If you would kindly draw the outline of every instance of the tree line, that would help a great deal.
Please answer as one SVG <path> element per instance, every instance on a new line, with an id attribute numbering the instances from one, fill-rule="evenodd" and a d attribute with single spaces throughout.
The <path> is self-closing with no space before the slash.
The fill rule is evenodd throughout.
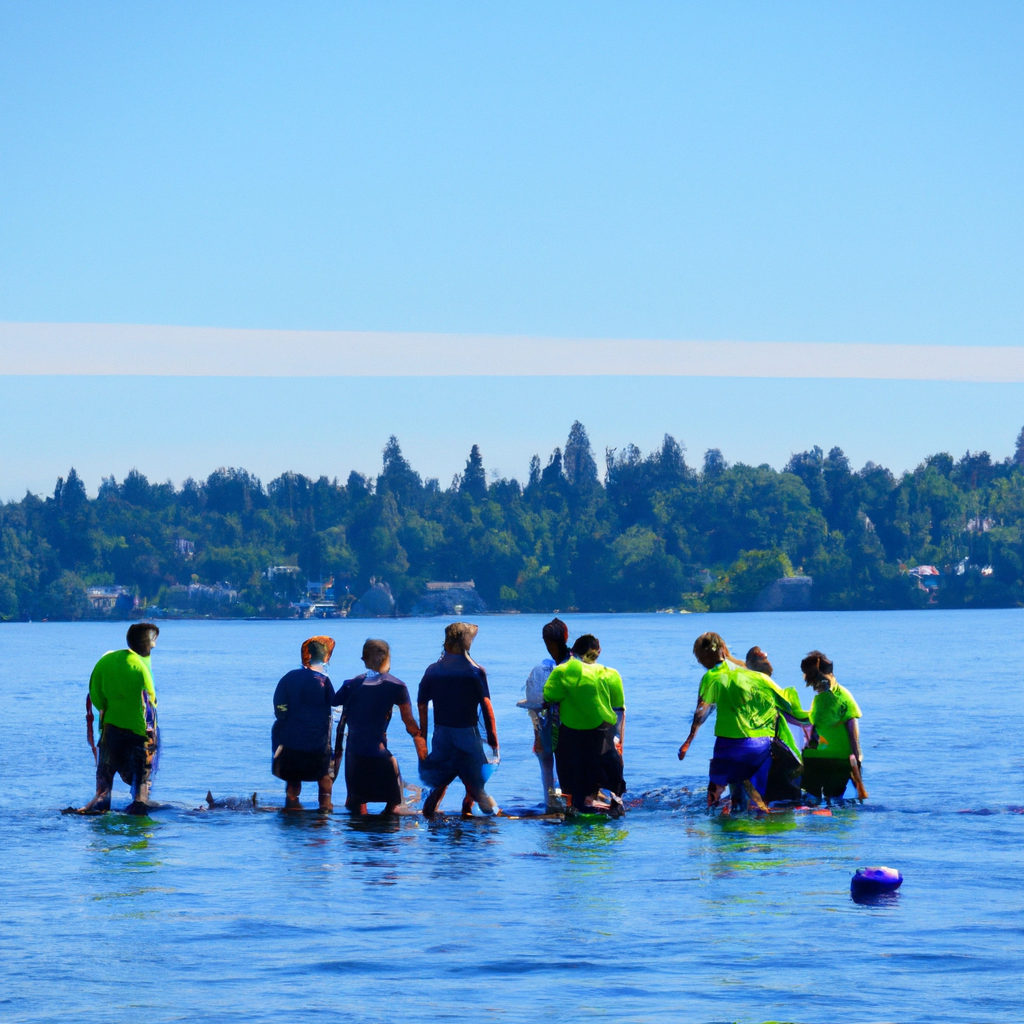
<path id="1" fill-rule="evenodd" d="M 473 580 L 485 603 L 494 611 L 746 610 L 775 578 L 797 574 L 812 576 L 811 607 L 823 609 L 919 608 L 929 600 L 908 570 L 929 563 L 944 573 L 936 598 L 942 606 L 1010 607 L 1024 603 L 1024 429 L 1013 457 L 995 462 L 987 452 L 932 456 L 899 477 L 872 462 L 855 471 L 840 448 L 795 453 L 781 472 L 765 465 L 728 464 L 717 448 L 706 452 L 699 470 L 686 462 L 684 446 L 667 434 L 660 448 L 646 455 L 634 446 L 606 451 L 603 481 L 585 429 L 578 421 L 545 464 L 534 455 L 527 480 L 489 479 L 477 445 L 447 489 L 412 469 L 394 436 L 388 441 L 376 479 L 352 471 L 345 481 L 284 473 L 266 485 L 244 469 L 221 468 L 201 482 L 153 483 L 135 469 L 120 483 L 110 476 L 91 499 L 74 468 L 57 482 L 52 497 L 26 496 L 0 506 L 0 619 L 84 619 L 96 614 L 86 598 L 87 586 L 120 584 L 139 597 L 142 606 L 168 607 L 188 584 L 230 583 L 238 599 L 215 612 L 241 616 L 288 616 L 308 579 L 334 578 L 336 592 L 362 593 L 374 579 L 388 582 L 400 612 L 410 609 L 429 580 Z M 276 565 L 295 565 L 298 572 L 267 574 Z"/>

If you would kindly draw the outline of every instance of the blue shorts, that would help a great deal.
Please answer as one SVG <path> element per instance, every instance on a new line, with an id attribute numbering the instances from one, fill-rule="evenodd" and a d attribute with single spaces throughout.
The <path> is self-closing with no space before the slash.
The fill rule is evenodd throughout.
<path id="1" fill-rule="evenodd" d="M 762 798 L 766 790 L 771 761 L 771 737 L 737 738 L 717 737 L 709 769 L 709 781 L 717 785 L 725 786 L 750 780 Z"/>
<path id="2" fill-rule="evenodd" d="M 429 757 L 419 764 L 420 779 L 433 789 L 444 788 L 458 777 L 472 794 L 484 791 L 485 782 L 494 769 L 485 755 L 481 738 L 477 727 L 458 728 L 435 725 Z"/>

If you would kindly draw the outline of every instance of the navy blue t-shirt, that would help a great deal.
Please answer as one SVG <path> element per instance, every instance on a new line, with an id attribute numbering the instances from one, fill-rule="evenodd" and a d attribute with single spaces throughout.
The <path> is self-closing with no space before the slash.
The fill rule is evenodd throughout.
<path id="1" fill-rule="evenodd" d="M 325 675 L 307 668 L 300 668 L 287 673 L 278 683 L 274 696 L 275 721 L 272 731 L 272 746 L 275 751 L 279 745 L 298 751 L 316 751 L 328 749 L 330 741 L 331 709 L 335 696 L 331 680 Z"/>
<path id="2" fill-rule="evenodd" d="M 420 706 L 433 701 L 435 725 L 457 728 L 475 727 L 478 722 L 478 708 L 489 695 L 486 671 L 463 654 L 446 653 L 439 660 L 427 668 L 419 686 L 417 702 Z"/>
<path id="3" fill-rule="evenodd" d="M 366 673 L 343 682 L 335 702 L 343 705 L 348 731 L 347 755 L 374 757 L 389 757 L 386 732 L 395 705 L 410 704 L 410 696 L 406 684 L 389 673 L 379 674 Z"/>

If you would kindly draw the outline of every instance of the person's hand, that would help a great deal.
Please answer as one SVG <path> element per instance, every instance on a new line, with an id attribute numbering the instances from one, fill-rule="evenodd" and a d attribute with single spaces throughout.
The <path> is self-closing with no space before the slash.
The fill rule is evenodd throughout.
<path id="1" fill-rule="evenodd" d="M 682 744 L 678 752 L 678 760 L 683 761 L 687 753 L 690 745 L 690 741 L 688 740 Z"/>
<path id="2" fill-rule="evenodd" d="M 426 740 L 421 736 L 417 736 L 413 738 L 416 749 L 418 758 L 421 761 L 425 761 L 428 755 Z"/>
<path id="3" fill-rule="evenodd" d="M 496 761 L 500 760 L 499 747 L 497 743 L 492 743 L 494 744 L 489 744 L 491 747 L 493 755 L 493 760 Z"/>

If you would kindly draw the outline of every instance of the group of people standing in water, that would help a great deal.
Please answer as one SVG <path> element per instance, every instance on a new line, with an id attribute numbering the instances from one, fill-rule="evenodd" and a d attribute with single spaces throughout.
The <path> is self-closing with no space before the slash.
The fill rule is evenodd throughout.
<path id="1" fill-rule="evenodd" d="M 431 818 L 456 778 L 465 786 L 461 813 L 501 814 L 485 785 L 499 760 L 499 743 L 486 672 L 469 654 L 479 627 L 456 621 L 445 628 L 442 656 L 425 669 L 417 690 L 416 714 L 407 685 L 391 673 L 391 650 L 384 639 L 367 639 L 361 653 L 365 670 L 335 689 L 327 673 L 336 642 L 328 636 L 309 637 L 301 646 L 301 666 L 280 679 L 273 695 L 272 773 L 286 784 L 286 808 L 299 808 L 303 782 L 317 783 L 319 808 L 333 810 L 333 786 L 344 765 L 347 810 L 366 815 L 368 804 L 383 804 L 385 813 L 408 813 L 399 763 L 389 748 L 387 733 L 395 707 L 415 746 L 419 776 L 428 790 L 421 812 Z M 805 711 L 795 688 L 782 689 L 772 680 L 773 667 L 761 647 L 751 648 L 743 662 L 733 657 L 721 636 L 709 631 L 696 639 L 693 653 L 704 670 L 690 732 L 677 754 L 683 761 L 703 723 L 715 712 L 715 746 L 709 769 L 707 805 L 768 810 L 768 804 L 842 798 L 851 779 L 863 798 L 860 710 L 851 694 L 836 681 L 833 664 L 821 651 L 812 651 L 800 662 L 805 681 L 815 691 L 810 709 Z M 528 711 L 534 730 L 534 751 L 540 764 L 545 814 L 601 813 L 616 819 L 625 813 L 623 751 L 626 711 L 622 675 L 601 662 L 598 637 L 584 633 L 570 645 L 568 626 L 556 617 L 541 630 L 548 656 L 529 673 L 521 706 Z M 154 623 L 136 623 L 128 631 L 128 650 L 104 654 L 92 673 L 87 709 L 89 738 L 97 759 L 96 794 L 83 811 L 96 814 L 108 809 L 115 774 L 132 787 L 131 813 L 145 813 L 158 740 L 155 722 L 156 697 L 149 660 L 160 630 Z M 98 750 L 92 737 L 92 707 L 101 714 Z M 429 751 L 427 744 L 431 708 L 434 721 Z"/>

